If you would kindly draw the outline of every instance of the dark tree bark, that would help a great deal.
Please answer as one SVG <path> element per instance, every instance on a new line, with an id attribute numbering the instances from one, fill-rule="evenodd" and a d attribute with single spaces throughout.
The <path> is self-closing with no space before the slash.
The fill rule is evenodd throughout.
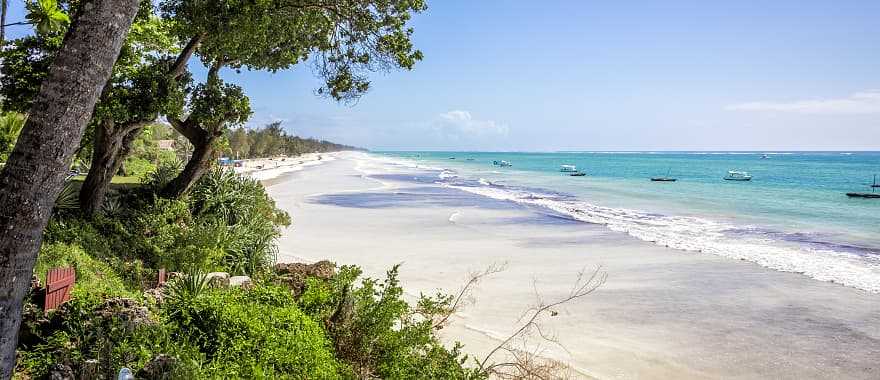
<path id="1" fill-rule="evenodd" d="M 175 129 L 188 139 L 195 149 L 182 172 L 165 186 L 161 191 L 161 195 L 166 198 L 176 198 L 186 194 L 199 179 L 210 169 L 217 157 L 217 153 L 215 147 L 215 142 L 222 134 L 222 132 L 214 133 L 205 130 L 194 124 L 190 123 L 190 120 L 184 121 L 169 119 L 169 121 Z"/>
<path id="2" fill-rule="evenodd" d="M 7 13 L 8 4 L 8 0 L 0 0 L 0 47 L 5 43 L 5 33 Z"/>
<path id="3" fill-rule="evenodd" d="M 132 143 L 148 123 L 137 123 L 120 126 L 115 126 L 112 120 L 106 120 L 95 127 L 95 138 L 90 169 L 79 193 L 80 209 L 88 215 L 93 215 L 101 209 L 113 177 L 120 169 L 125 159 L 130 152 Z"/>
<path id="4" fill-rule="evenodd" d="M 86 215 L 93 215 L 99 211 L 104 202 L 113 176 L 119 171 L 125 159 L 130 154 L 130 144 L 152 120 L 146 120 L 119 127 L 115 126 L 113 120 L 108 120 L 100 123 L 96 128 L 96 136 L 92 161 L 88 174 L 80 190 L 79 197 L 81 209 Z M 205 35 L 199 35 L 191 39 L 179 54 L 168 73 L 173 79 L 178 79 L 185 73 L 188 61 L 199 47 Z"/>
<path id="5" fill-rule="evenodd" d="M 66 34 L 63 45 L 52 65 L 31 108 L 28 119 L 0 177 L 0 379 L 9 379 L 14 369 L 18 330 L 20 326 L 22 302 L 29 286 L 34 264 L 53 205 L 63 185 L 64 177 L 98 98 L 111 73 L 112 68 L 138 8 L 139 0 L 86 0 L 77 18 Z"/>

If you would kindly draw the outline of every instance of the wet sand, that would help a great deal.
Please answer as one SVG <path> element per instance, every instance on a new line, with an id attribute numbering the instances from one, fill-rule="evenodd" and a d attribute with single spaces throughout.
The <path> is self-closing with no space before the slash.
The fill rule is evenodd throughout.
<path id="1" fill-rule="evenodd" d="M 465 343 L 465 351 L 481 357 L 515 328 L 521 312 L 535 302 L 534 288 L 548 301 L 566 295 L 579 270 L 601 266 L 609 280 L 593 294 L 557 310 L 560 314 L 543 322 L 557 336 L 566 349 L 545 345 L 544 355 L 566 361 L 585 377 L 632 379 L 736 378 L 817 379 L 880 379 L 880 295 L 712 255 L 679 251 L 643 242 L 601 226 L 577 222 L 546 211 L 486 198 L 433 184 L 431 179 L 436 173 L 391 166 L 360 158 L 360 154 L 342 153 L 336 160 L 279 177 L 268 188 L 278 205 L 292 214 L 293 223 L 279 242 L 279 262 L 328 260 L 361 266 L 367 275 L 378 277 L 394 264 L 401 263 L 401 280 L 411 296 L 440 289 L 453 293 L 465 282 L 468 272 L 504 262 L 508 269 L 485 280 L 474 293 L 476 303 L 466 308 L 442 334 L 446 340 Z"/>

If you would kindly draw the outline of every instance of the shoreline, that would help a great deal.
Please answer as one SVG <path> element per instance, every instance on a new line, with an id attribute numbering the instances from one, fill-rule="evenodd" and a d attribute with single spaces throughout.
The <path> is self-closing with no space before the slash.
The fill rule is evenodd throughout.
<path id="1" fill-rule="evenodd" d="M 465 342 L 465 352 L 479 355 L 491 346 L 491 336 L 502 336 L 513 327 L 518 316 L 533 300 L 532 278 L 543 296 L 552 298 L 565 293 L 577 269 L 602 263 L 609 276 L 607 284 L 579 303 L 567 306 L 547 322 L 547 327 L 558 333 L 568 352 L 547 351 L 548 356 L 561 359 L 585 373 L 600 378 L 650 378 L 763 377 L 790 378 L 829 377 L 858 379 L 876 377 L 880 372 L 871 358 L 880 354 L 880 317 L 876 307 L 878 295 L 810 279 L 794 273 L 777 272 L 748 262 L 660 247 L 599 226 L 554 218 L 524 206 L 410 180 L 418 169 L 389 168 L 342 153 L 340 158 L 319 170 L 302 170 L 282 177 L 268 189 L 278 205 L 292 214 L 295 223 L 279 241 L 279 261 L 328 259 L 342 264 L 359 264 L 369 276 L 378 277 L 393 264 L 402 263 L 401 280 L 410 292 L 456 291 L 468 273 L 500 260 L 508 262 L 508 270 L 485 280 L 475 293 L 476 302 L 457 316 L 453 325 L 441 331 L 447 340 Z"/>

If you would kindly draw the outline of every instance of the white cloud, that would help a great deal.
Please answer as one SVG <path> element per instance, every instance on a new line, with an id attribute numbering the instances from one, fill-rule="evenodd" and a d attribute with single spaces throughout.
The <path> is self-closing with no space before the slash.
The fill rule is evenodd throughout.
<path id="1" fill-rule="evenodd" d="M 474 119 L 470 112 L 462 110 L 453 110 L 445 113 L 441 114 L 432 122 L 431 127 L 439 134 L 444 137 L 452 139 L 463 139 L 489 137 L 507 136 L 509 132 L 508 126 L 492 120 L 480 120 Z"/>
<path id="2" fill-rule="evenodd" d="M 751 102 L 726 106 L 726 110 L 743 111 L 776 112 L 810 114 L 871 114 L 880 113 L 880 90 L 870 90 L 856 93 L 847 97 L 834 99 L 805 100 L 789 102 Z"/>

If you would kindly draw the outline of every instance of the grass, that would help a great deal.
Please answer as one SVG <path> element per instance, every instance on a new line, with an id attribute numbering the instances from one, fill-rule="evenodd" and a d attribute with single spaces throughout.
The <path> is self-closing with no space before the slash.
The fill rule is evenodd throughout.
<path id="1" fill-rule="evenodd" d="M 134 176 L 114 176 L 112 180 L 111 179 L 111 184 L 140 184 L 140 177 Z M 85 179 L 86 175 L 77 175 L 70 180 L 82 183 Z"/>

